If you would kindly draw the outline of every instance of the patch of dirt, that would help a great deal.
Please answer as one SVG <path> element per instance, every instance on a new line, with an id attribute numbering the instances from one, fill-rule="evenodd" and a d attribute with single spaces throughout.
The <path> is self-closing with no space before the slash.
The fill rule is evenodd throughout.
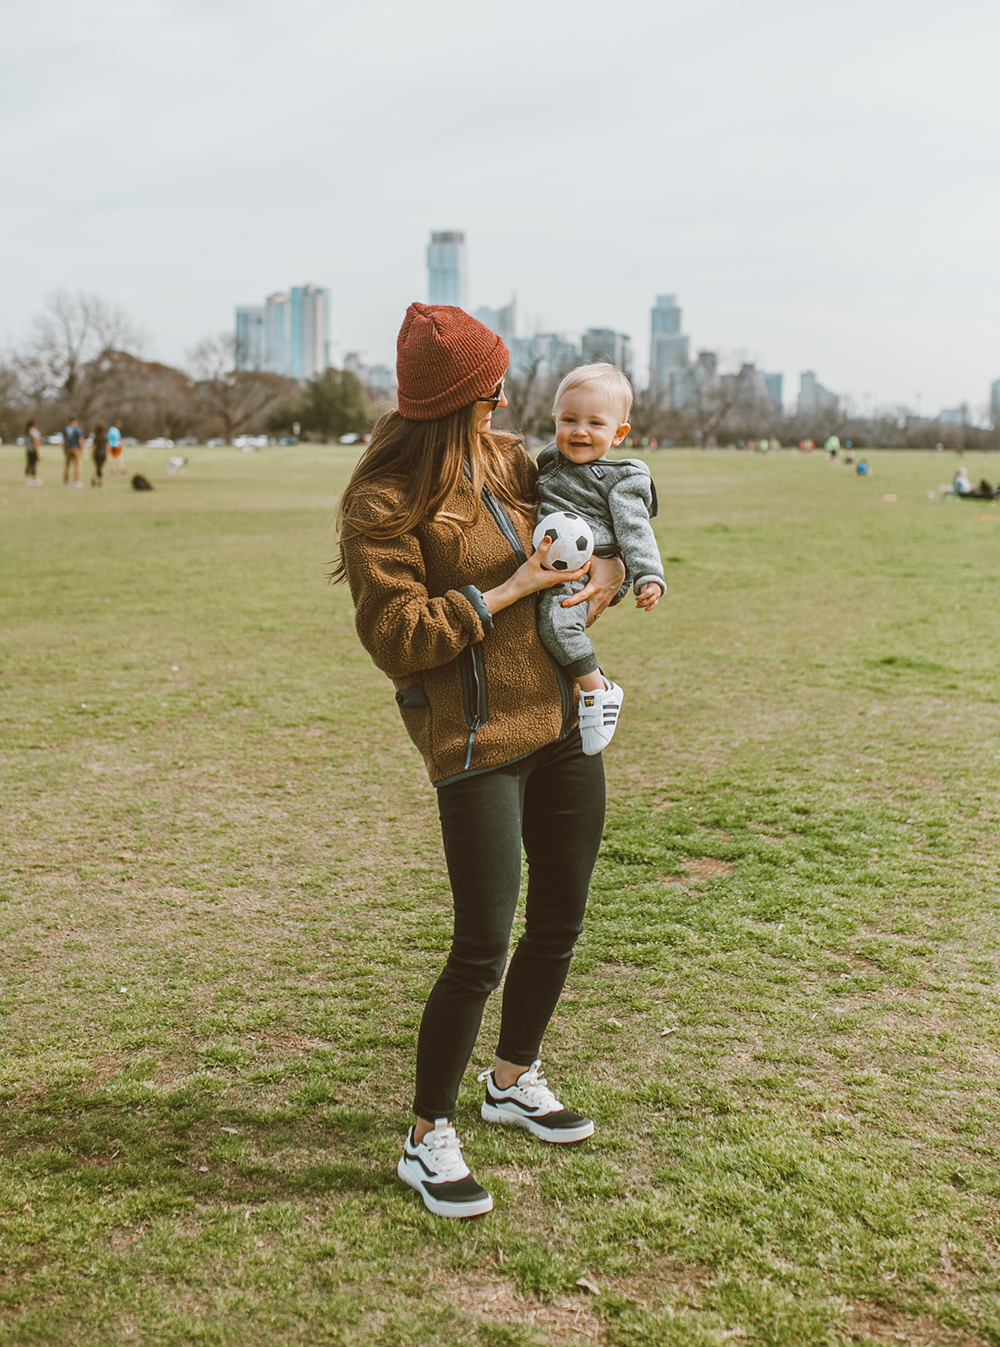
<path id="1" fill-rule="evenodd" d="M 915 1318 L 894 1314 L 891 1309 L 872 1303 L 855 1305 L 850 1315 L 848 1335 L 851 1340 L 889 1344 L 904 1343 L 909 1347 L 986 1347 L 986 1340 L 977 1333 L 962 1329 L 949 1329 L 933 1316 L 926 1315 Z"/>
<path id="2" fill-rule="evenodd" d="M 733 869 L 733 864 L 710 858 L 695 858 L 684 861 L 684 868 L 688 875 L 693 881 L 697 882 L 730 874 Z"/>
<path id="3" fill-rule="evenodd" d="M 542 1301 L 534 1298 L 522 1299 L 510 1285 L 505 1283 L 480 1283 L 455 1288 L 447 1298 L 457 1308 L 488 1323 L 529 1325 L 547 1330 L 547 1342 L 555 1347 L 582 1342 L 602 1344 L 606 1342 L 603 1322 L 591 1309 L 589 1294 L 583 1291 L 576 1297 L 560 1296 L 550 1301 Z"/>
<path id="4" fill-rule="evenodd" d="M 533 1297 L 521 1297 L 510 1283 L 494 1280 L 470 1282 L 457 1287 L 451 1282 L 435 1289 L 457 1308 L 488 1323 L 530 1325 L 543 1330 L 549 1347 L 568 1347 L 575 1343 L 606 1344 L 605 1325 L 599 1314 L 600 1298 L 581 1287 L 577 1295 L 562 1295 L 546 1301 Z M 711 1270 L 690 1266 L 667 1258 L 655 1260 L 647 1270 L 628 1277 L 605 1279 L 595 1276 L 594 1283 L 599 1291 L 612 1290 L 646 1310 L 657 1310 L 664 1304 L 664 1291 L 682 1294 L 688 1310 L 697 1309 L 706 1285 L 715 1278 Z"/>

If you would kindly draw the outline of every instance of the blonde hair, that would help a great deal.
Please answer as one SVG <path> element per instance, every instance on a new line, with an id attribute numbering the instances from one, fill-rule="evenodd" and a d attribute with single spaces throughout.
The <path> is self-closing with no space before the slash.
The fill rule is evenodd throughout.
<path id="1" fill-rule="evenodd" d="M 580 366 L 570 371 L 561 381 L 556 391 L 553 406 L 553 414 L 563 394 L 575 388 L 593 385 L 602 391 L 610 407 L 620 414 L 620 425 L 628 421 L 633 402 L 633 389 L 627 377 L 614 365 L 604 361 Z"/>

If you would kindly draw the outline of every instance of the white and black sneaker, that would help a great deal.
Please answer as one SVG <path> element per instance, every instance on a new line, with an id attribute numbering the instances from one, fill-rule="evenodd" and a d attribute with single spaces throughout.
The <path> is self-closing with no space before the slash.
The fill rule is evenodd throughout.
<path id="1" fill-rule="evenodd" d="M 493 1198 L 474 1179 L 462 1157 L 462 1145 L 447 1118 L 436 1119 L 434 1130 L 427 1133 L 419 1144 L 414 1144 L 414 1128 L 408 1133 L 397 1169 L 399 1178 L 418 1192 L 429 1211 L 438 1216 L 464 1218 L 482 1215 L 493 1209 Z"/>
<path id="2" fill-rule="evenodd" d="M 478 1079 L 486 1082 L 486 1096 L 480 1114 L 484 1120 L 522 1127 L 544 1141 L 565 1144 L 583 1140 L 595 1134 L 593 1121 L 563 1107 L 547 1084 L 546 1079 L 538 1074 L 540 1061 L 536 1060 L 528 1070 L 522 1073 L 514 1085 L 504 1090 L 500 1089 L 492 1071 L 482 1072 Z"/>
<path id="3" fill-rule="evenodd" d="M 579 721 L 584 755 L 592 756 L 600 753 L 608 746 L 615 732 L 624 696 L 623 689 L 615 683 L 605 680 L 608 684 L 605 690 L 586 691 L 581 690 L 579 696 Z"/>

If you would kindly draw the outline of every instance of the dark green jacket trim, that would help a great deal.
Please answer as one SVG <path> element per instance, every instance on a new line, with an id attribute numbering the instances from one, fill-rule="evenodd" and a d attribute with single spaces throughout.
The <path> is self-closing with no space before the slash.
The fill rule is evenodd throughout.
<path id="1" fill-rule="evenodd" d="M 457 592 L 463 595 L 472 605 L 480 619 L 484 630 L 484 635 L 490 635 L 494 626 L 493 617 L 484 600 L 481 592 L 476 586 L 466 585 L 458 588 Z"/>

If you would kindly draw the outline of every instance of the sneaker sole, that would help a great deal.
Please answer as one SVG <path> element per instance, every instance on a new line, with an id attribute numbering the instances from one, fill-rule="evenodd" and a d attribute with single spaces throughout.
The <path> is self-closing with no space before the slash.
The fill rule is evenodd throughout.
<path id="1" fill-rule="evenodd" d="M 485 1121 L 505 1124 L 524 1128 L 543 1141 L 559 1144 L 569 1144 L 589 1138 L 594 1134 L 595 1128 L 592 1120 L 587 1120 L 576 1127 L 555 1130 L 545 1128 L 529 1116 L 512 1115 L 484 1101 L 481 1110 L 481 1116 Z"/>
<path id="2" fill-rule="evenodd" d="M 471 1202 L 451 1203 L 435 1198 L 426 1192 L 419 1180 L 412 1179 L 406 1169 L 405 1161 L 401 1158 L 397 1166 L 397 1174 L 400 1179 L 418 1193 L 427 1208 L 432 1214 L 447 1218 L 470 1218 L 489 1213 L 493 1208 L 493 1200 L 491 1195 L 487 1193 L 484 1198 Z"/>

